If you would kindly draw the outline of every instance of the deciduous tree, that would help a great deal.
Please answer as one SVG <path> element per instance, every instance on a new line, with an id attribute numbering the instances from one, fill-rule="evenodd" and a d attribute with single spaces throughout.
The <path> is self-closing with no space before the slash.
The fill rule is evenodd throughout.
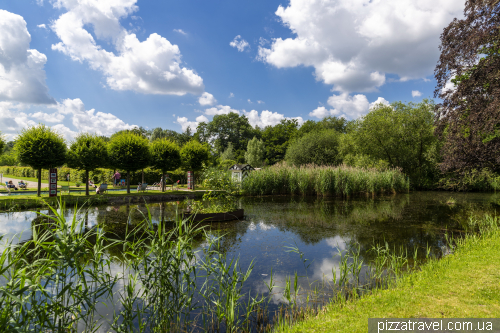
<path id="1" fill-rule="evenodd" d="M 285 160 L 295 166 L 299 166 L 307 164 L 326 165 L 337 165 L 341 163 L 341 157 L 339 154 L 339 137 L 341 134 L 334 130 L 329 129 L 318 132 L 314 131 L 307 134 L 302 137 L 291 142 L 287 150 Z"/>
<path id="2" fill-rule="evenodd" d="M 441 166 L 443 171 L 455 170 L 460 173 L 476 168 L 489 168 L 496 171 L 500 170 L 500 34 L 500 2 L 496 0 L 466 0 L 463 19 L 454 19 L 444 30 L 441 36 L 441 55 L 435 71 L 435 77 L 437 81 L 435 96 L 442 99 L 442 103 L 437 106 L 437 133 L 446 140 L 442 148 L 443 162 Z"/>
<path id="3" fill-rule="evenodd" d="M 130 173 L 144 168 L 148 166 L 150 162 L 150 156 L 148 144 L 149 142 L 145 136 L 131 132 L 122 132 L 113 136 L 108 144 L 108 152 L 110 163 L 112 166 L 126 171 L 127 183 L 127 193 L 130 193 Z"/>
<path id="4" fill-rule="evenodd" d="M 86 189 L 86 195 L 89 196 L 89 172 L 101 167 L 105 167 L 108 163 L 107 145 L 104 139 L 99 136 L 87 133 L 82 133 L 76 137 L 74 142 L 71 145 L 67 155 L 67 163 L 69 167 L 85 171 Z"/>
<path id="5" fill-rule="evenodd" d="M 202 170 L 203 166 L 207 164 L 210 159 L 210 149 L 206 143 L 203 144 L 195 140 L 191 140 L 183 146 L 180 152 L 182 164 L 183 168 L 187 171 L 193 171 L 193 172 Z"/>
<path id="6" fill-rule="evenodd" d="M 154 168 L 161 170 L 163 179 L 161 186 L 162 193 L 164 191 L 165 181 L 165 177 L 166 171 L 172 171 L 180 167 L 181 163 L 180 148 L 176 143 L 166 139 L 157 139 L 151 143 L 150 148 L 151 161 L 150 165 Z"/>
<path id="7" fill-rule="evenodd" d="M 254 167 L 259 167 L 263 165 L 264 160 L 266 152 L 264 142 L 256 137 L 249 141 L 247 146 L 247 150 L 245 154 L 245 161 L 249 164 Z"/>
<path id="8" fill-rule="evenodd" d="M 53 131 L 48 127 L 42 124 L 36 126 L 32 126 L 22 130 L 16 141 L 15 148 L 16 153 L 20 162 L 30 166 L 38 171 L 38 181 L 37 196 L 40 196 L 41 184 L 41 179 L 42 169 L 48 169 L 57 167 L 63 165 L 66 161 L 66 154 L 67 148 L 64 138 L 59 134 Z"/>

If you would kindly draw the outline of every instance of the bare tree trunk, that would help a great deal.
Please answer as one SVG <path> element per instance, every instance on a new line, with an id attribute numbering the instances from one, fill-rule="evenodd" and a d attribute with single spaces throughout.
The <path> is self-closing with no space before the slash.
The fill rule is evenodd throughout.
<path id="1" fill-rule="evenodd" d="M 41 193 L 41 170 L 43 169 L 39 168 L 38 171 L 38 181 L 37 196 L 40 197 Z M 49 185 L 49 194 L 50 192 L 50 183 Z"/>
<path id="2" fill-rule="evenodd" d="M 90 171 L 86 170 L 86 196 L 89 196 L 89 172 Z"/>
<path id="3" fill-rule="evenodd" d="M 127 194 L 130 194 L 130 185 L 129 176 L 129 172 L 128 170 L 126 174 L 127 182 Z"/>
<path id="4" fill-rule="evenodd" d="M 165 184 L 166 181 L 165 176 L 165 171 L 163 170 L 162 169 L 161 185 L 161 192 L 164 192 Z"/>

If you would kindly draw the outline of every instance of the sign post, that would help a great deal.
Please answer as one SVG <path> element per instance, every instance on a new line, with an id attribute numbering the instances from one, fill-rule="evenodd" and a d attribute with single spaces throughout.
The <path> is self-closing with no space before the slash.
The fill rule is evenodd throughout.
<path id="1" fill-rule="evenodd" d="M 188 177 L 187 175 L 188 181 L 188 189 L 193 190 L 194 188 L 194 176 L 193 171 L 188 171 Z"/>
<path id="2" fill-rule="evenodd" d="M 57 196 L 57 169 L 54 168 L 49 170 L 49 196 L 52 197 Z"/>

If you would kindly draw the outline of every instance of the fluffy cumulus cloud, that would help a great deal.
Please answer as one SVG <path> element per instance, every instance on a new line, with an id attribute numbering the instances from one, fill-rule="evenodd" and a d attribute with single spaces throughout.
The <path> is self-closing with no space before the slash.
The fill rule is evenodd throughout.
<path id="1" fill-rule="evenodd" d="M 236 48 L 239 52 L 243 52 L 247 47 L 250 47 L 249 43 L 245 40 L 239 35 L 238 35 L 230 42 L 230 46 Z"/>
<path id="2" fill-rule="evenodd" d="M 214 105 L 217 101 L 212 94 L 208 93 L 209 92 L 205 92 L 200 96 L 199 100 L 199 104 L 203 106 L 207 106 Z"/>
<path id="3" fill-rule="evenodd" d="M 0 102 L 0 128 L 2 128 L 2 134 L 6 135 L 8 140 L 13 140 L 18 133 L 24 128 L 41 123 L 48 125 L 62 135 L 68 140 L 72 140 L 81 132 L 88 132 L 108 136 L 120 130 L 129 129 L 136 127 L 135 125 L 129 125 L 114 115 L 109 113 L 99 112 L 94 109 L 86 110 L 84 103 L 79 99 L 67 99 L 55 105 L 43 106 L 28 105 L 22 103 L 4 102 Z"/>
<path id="4" fill-rule="evenodd" d="M 276 112 L 265 110 L 260 113 L 255 110 L 248 111 L 250 112 L 243 111 L 244 114 L 248 119 L 251 125 L 254 127 L 258 126 L 262 128 L 268 126 L 273 126 L 279 123 L 285 119 L 296 119 L 301 126 L 304 121 L 302 117 L 294 117 L 290 118 Z"/>
<path id="5" fill-rule="evenodd" d="M 155 33 L 151 34 L 147 39 L 141 42 L 136 35 L 127 31 L 120 23 L 120 19 L 125 18 L 139 9 L 135 4 L 137 0 L 104 1 L 96 0 L 53 0 L 53 4 L 56 8 L 67 11 L 51 24 L 51 28 L 57 35 L 62 42 L 52 45 L 52 49 L 62 52 L 76 61 L 86 61 L 92 69 L 99 70 L 105 75 L 108 86 L 115 90 L 132 90 L 140 93 L 151 94 L 160 94 L 183 95 L 187 93 L 200 94 L 204 91 L 203 79 L 191 69 L 181 66 L 181 54 L 177 45 L 173 45 L 166 39 Z M 117 52 L 108 51 L 98 45 L 96 40 L 111 43 Z"/>
<path id="6" fill-rule="evenodd" d="M 419 97 L 423 94 L 421 92 L 417 90 L 413 90 L 412 93 L 412 97 Z"/>
<path id="7" fill-rule="evenodd" d="M 381 97 L 380 97 L 374 102 L 370 103 L 365 95 L 359 94 L 351 96 L 346 93 L 343 93 L 338 95 L 332 95 L 328 100 L 328 104 L 332 107 L 331 109 L 321 106 L 309 113 L 309 116 L 318 118 L 320 119 L 329 116 L 343 117 L 349 119 L 355 119 L 363 116 L 368 113 L 370 109 L 379 104 L 389 105 L 388 101 Z"/>
<path id="8" fill-rule="evenodd" d="M 188 126 L 190 128 L 192 132 L 196 132 L 197 126 L 198 126 L 200 122 L 209 122 L 208 118 L 203 115 L 196 117 L 196 121 L 188 121 L 188 117 L 177 117 L 177 123 L 181 125 L 183 131 L 187 130 Z"/>
<path id="9" fill-rule="evenodd" d="M 45 82 L 46 77 L 44 67 L 48 57 L 34 49 L 29 48 L 31 37 L 27 29 L 25 20 L 20 16 L 0 9 L 0 101 L 7 101 L 40 104 L 55 104 L 54 99 L 49 95 L 48 88 Z"/>
<path id="10" fill-rule="evenodd" d="M 448 0 L 297 0 L 291 0 L 287 7 L 279 6 L 276 13 L 283 23 L 295 34 L 294 38 L 277 38 L 272 41 L 270 47 L 259 46 L 258 59 L 280 68 L 297 66 L 301 65 L 314 67 L 317 79 L 332 85 L 335 91 L 343 92 L 362 92 L 373 91 L 385 83 L 387 74 L 396 74 L 403 80 L 425 77 L 432 74 L 439 55 L 439 37 L 443 29 L 453 18 L 462 16 L 464 1 Z"/>
<path id="11" fill-rule="evenodd" d="M 240 114 L 240 111 L 238 110 L 232 109 L 230 106 L 218 105 L 215 107 L 209 108 L 205 110 L 205 114 L 210 116 L 226 114 L 233 113 Z"/>

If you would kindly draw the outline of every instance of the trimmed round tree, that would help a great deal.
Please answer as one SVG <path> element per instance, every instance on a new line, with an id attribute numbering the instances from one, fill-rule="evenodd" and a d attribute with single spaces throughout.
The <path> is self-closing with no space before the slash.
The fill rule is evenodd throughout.
<path id="1" fill-rule="evenodd" d="M 175 143 L 169 140 L 165 139 L 157 139 L 151 143 L 150 148 L 150 166 L 157 169 L 161 170 L 163 179 L 161 186 L 162 193 L 164 191 L 165 183 L 164 174 L 169 170 L 174 170 L 180 167 L 181 163 L 180 150 L 179 146 Z"/>
<path id="2" fill-rule="evenodd" d="M 75 141 L 71 145 L 67 155 L 67 163 L 69 167 L 85 171 L 86 193 L 87 197 L 89 194 L 89 172 L 101 167 L 105 167 L 108 162 L 107 145 L 104 139 L 99 136 L 87 133 L 82 133 L 76 137 Z"/>
<path id="3" fill-rule="evenodd" d="M 207 144 L 202 144 L 195 140 L 191 140 L 183 146 L 180 152 L 181 157 L 182 165 L 185 170 L 193 171 L 193 178 L 195 171 L 200 171 L 205 163 L 206 165 L 210 159 L 210 153 L 209 148 Z"/>
<path id="4" fill-rule="evenodd" d="M 41 124 L 22 130 L 16 141 L 15 148 L 19 161 L 22 163 L 30 166 L 38 171 L 38 181 L 37 196 L 40 196 L 41 184 L 41 179 L 42 169 L 48 169 L 57 167 L 63 165 L 66 160 L 66 154 L 67 148 L 64 138 L 59 134 L 53 131 L 48 126 Z"/>
<path id="5" fill-rule="evenodd" d="M 108 144 L 108 153 L 110 164 L 114 167 L 126 171 L 127 187 L 127 193 L 130 193 L 130 173 L 144 168 L 148 166 L 150 161 L 149 147 L 148 146 L 149 142 L 148 139 L 140 135 L 130 132 L 122 132 L 113 136 L 113 137 Z"/>

